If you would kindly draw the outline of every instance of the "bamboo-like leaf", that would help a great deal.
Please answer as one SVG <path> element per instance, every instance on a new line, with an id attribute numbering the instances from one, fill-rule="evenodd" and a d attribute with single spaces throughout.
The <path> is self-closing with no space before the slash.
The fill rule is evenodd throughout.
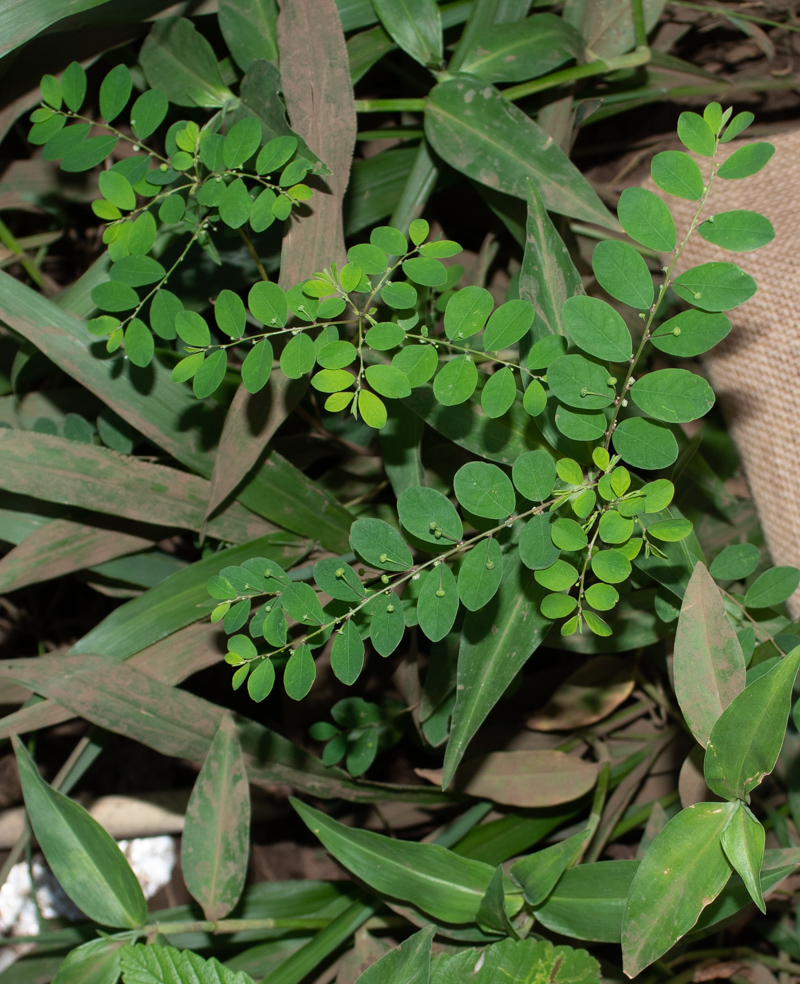
<path id="1" fill-rule="evenodd" d="M 546 591 L 536 583 L 533 572 L 523 565 L 515 548 L 504 559 L 503 580 L 497 594 L 485 608 L 475 612 L 468 612 L 464 620 L 458 660 L 456 701 L 453 712 L 451 731 L 445 757 L 442 784 L 445 790 L 452 781 L 457 767 L 471 739 L 523 665 L 541 643 L 551 623 L 540 612 L 540 602 Z"/>
<path id="2" fill-rule="evenodd" d="M 120 529 L 109 529 L 65 519 L 58 519 L 47 523 L 32 533 L 0 560 L 0 591 L 8 591 L 78 571 L 152 546 L 164 531 L 153 533 L 150 538 Z"/>
<path id="3" fill-rule="evenodd" d="M 349 828 L 296 800 L 291 802 L 304 822 L 338 861 L 378 892 L 391 898 L 410 902 L 436 919 L 456 924 L 473 922 L 494 873 L 492 866 L 464 858 L 438 845 L 399 841 L 370 831 Z M 510 916 L 520 905 L 512 899 L 507 904 Z"/>
<path id="4" fill-rule="evenodd" d="M 141 49 L 140 60 L 150 86 L 161 90 L 176 105 L 212 107 L 221 106 L 234 95 L 223 83 L 213 49 L 204 36 L 197 31 L 191 21 L 178 17 L 165 17 L 156 22 Z"/>
<path id="5" fill-rule="evenodd" d="M 800 664 L 800 645 L 739 693 L 722 713 L 712 728 L 706 751 L 704 770 L 706 782 L 713 792 L 726 798 L 747 800 L 749 794 L 775 766 L 785 735 L 794 683 Z"/>
<path id="6" fill-rule="evenodd" d="M 626 976 L 633 977 L 663 954 L 695 925 L 702 910 L 717 897 L 730 877 L 731 867 L 724 854 L 720 841 L 721 834 L 737 805 L 732 803 L 703 803 L 687 808 L 673 818 L 655 839 L 638 868 L 632 883 L 623 919 L 622 933 L 623 965 Z"/>
<path id="7" fill-rule="evenodd" d="M 535 184 L 548 209 L 616 231 L 619 227 L 587 181 L 574 166 L 556 143 L 529 117 L 503 97 L 493 86 L 474 78 L 460 77 L 437 84 L 429 94 L 425 116 L 426 136 L 435 150 L 452 166 L 483 184 L 523 199 L 527 199 L 527 179 Z"/>
<path id="8" fill-rule="evenodd" d="M 697 741 L 706 747 L 714 724 L 731 701 L 745 688 L 746 668 L 741 646 L 728 620 L 720 591 L 704 565 L 697 562 L 685 593 L 677 628 L 674 649 L 674 680 L 675 692 L 685 718 Z"/>
<path id="9" fill-rule="evenodd" d="M 738 808 L 722 833 L 721 842 L 727 859 L 742 879 L 751 897 L 763 914 L 766 910 L 759 878 L 764 857 L 765 837 L 764 828 L 743 803 L 739 801 Z"/>
<path id="10" fill-rule="evenodd" d="M 358 977 L 356 984 L 385 984 L 388 980 L 395 984 L 430 984 L 431 944 L 434 932 L 431 926 L 411 936 L 398 946 L 384 955 Z"/>
<path id="11" fill-rule="evenodd" d="M 221 0 L 218 17 L 220 28 L 232 57 L 243 72 L 247 72 L 255 59 L 264 59 L 278 63 L 277 36 L 277 5 L 275 0 Z"/>
<path id="12" fill-rule="evenodd" d="M 119 950 L 126 943 L 122 940 L 100 938 L 91 940 L 71 950 L 59 967 L 52 984 L 117 984 L 120 972 Z"/>
<path id="13" fill-rule="evenodd" d="M 373 0 L 375 9 L 385 29 L 395 42 L 409 55 L 423 66 L 437 67 L 441 64 L 443 47 L 441 15 L 439 8 L 433 0 Z"/>
<path id="14" fill-rule="evenodd" d="M 629 697 L 635 685 L 634 669 L 629 661 L 612 656 L 599 656 L 588 661 L 562 683 L 548 700 L 544 707 L 536 711 L 526 722 L 528 727 L 539 731 L 566 730 L 586 727 L 606 717 Z"/>
<path id="15" fill-rule="evenodd" d="M 27 810 L 35 835 L 49 865 L 67 895 L 89 917 L 102 925 L 135 928 L 143 925 L 147 914 L 146 902 L 140 886 L 126 859 L 110 835 L 79 805 L 45 783 L 22 743 L 14 735 L 13 742 Z"/>
<path id="16" fill-rule="evenodd" d="M 249 787 L 237 731 L 230 715 L 225 714 L 222 719 L 194 786 L 186 811 L 186 821 L 181 842 L 181 861 L 184 880 L 190 892 L 201 905 L 207 921 L 223 919 L 237 903 L 241 894 L 247 869 L 249 849 L 250 805 Z"/>
<path id="17" fill-rule="evenodd" d="M 201 478 L 92 445 L 67 440 L 59 437 L 4 428 L 0 436 L 0 487 L 37 498 L 87 509 L 99 509 L 131 520 L 164 526 L 202 530 L 210 484 Z M 208 532 L 223 540 L 242 542 L 273 531 L 274 527 L 237 503 L 233 503 L 224 513 L 207 524 Z"/>

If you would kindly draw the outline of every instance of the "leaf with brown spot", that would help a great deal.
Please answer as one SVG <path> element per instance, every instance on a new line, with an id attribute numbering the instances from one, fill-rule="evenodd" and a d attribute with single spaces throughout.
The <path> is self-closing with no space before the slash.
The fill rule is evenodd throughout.
<path id="1" fill-rule="evenodd" d="M 728 620 L 720 592 L 704 564 L 697 562 L 684 596 L 675 637 L 673 670 L 675 693 L 689 727 L 700 745 L 707 746 L 712 728 L 724 710 L 745 687 L 746 668 L 741 646 Z"/>
<path id="2" fill-rule="evenodd" d="M 612 656 L 600 656 L 588 661 L 559 686 L 544 707 L 534 713 L 526 722 L 527 727 L 540 731 L 570 730 L 591 725 L 608 716 L 629 697 L 634 687 L 634 668 L 631 662 Z"/>
<path id="3" fill-rule="evenodd" d="M 234 908 L 241 894 L 247 870 L 249 848 L 250 804 L 249 787 L 237 731 L 231 716 L 226 713 L 223 717 L 190 796 L 181 843 L 181 862 L 184 880 L 190 892 L 202 907 L 206 920 L 215 921 L 223 918 Z"/>
<path id="4" fill-rule="evenodd" d="M 575 800 L 593 788 L 598 774 L 598 765 L 561 752 L 548 750 L 538 751 L 519 750 L 510 752 L 498 752 L 466 761 L 458 769 L 452 782 L 452 789 L 468 795 L 502 804 L 530 808 L 551 806 Z M 442 770 L 416 769 L 417 774 L 434 782 L 442 782 Z"/>

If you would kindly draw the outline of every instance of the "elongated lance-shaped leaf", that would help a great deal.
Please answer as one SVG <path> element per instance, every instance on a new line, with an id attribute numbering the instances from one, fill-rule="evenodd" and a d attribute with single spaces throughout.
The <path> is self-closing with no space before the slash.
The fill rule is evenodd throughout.
<path id="1" fill-rule="evenodd" d="M 522 199 L 527 199 L 527 178 L 535 183 L 548 209 L 616 231 L 620 228 L 587 181 L 553 140 L 524 113 L 505 99 L 493 86 L 474 78 L 459 77 L 437 84 L 429 94 L 425 115 L 425 134 L 437 153 L 454 168 L 482 183 Z"/>
<path id="2" fill-rule="evenodd" d="M 101 938 L 91 940 L 71 950 L 59 967 L 52 984 L 113 984 L 118 981 L 120 972 L 120 949 L 126 944 L 126 940 L 118 940 Z"/>
<path id="3" fill-rule="evenodd" d="M 765 832 L 763 827 L 745 804 L 739 801 L 738 808 L 723 831 L 721 840 L 722 846 L 728 860 L 742 879 L 752 899 L 762 912 L 766 911 L 763 895 L 759 878 L 763 862 L 765 842 Z"/>
<path id="4" fill-rule="evenodd" d="M 562 309 L 565 301 L 570 297 L 584 293 L 580 275 L 574 265 L 567 249 L 548 214 L 545 204 L 534 180 L 528 177 L 526 184 L 527 192 L 527 218 L 525 236 L 525 247 L 519 285 L 520 297 L 533 303 L 536 311 L 536 317 L 530 333 L 530 344 L 549 334 L 566 334 L 563 322 Z"/>
<path id="5" fill-rule="evenodd" d="M 490 865 L 464 858 L 438 845 L 399 841 L 373 832 L 349 828 L 296 800 L 291 800 L 295 809 L 309 828 L 337 860 L 376 891 L 391 898 L 409 902 L 440 921 L 458 924 L 473 922 L 494 873 Z M 507 902 L 509 916 L 519 910 L 521 900 L 511 898 Z"/>
<path id="6" fill-rule="evenodd" d="M 438 66 L 442 60 L 443 45 L 441 15 L 435 0 L 373 0 L 374 7 L 386 31 L 400 48 L 423 66 Z"/>
<path id="7" fill-rule="evenodd" d="M 357 980 L 356 984 L 385 984 L 388 980 L 395 984 L 430 984 L 431 943 L 434 933 L 433 927 L 428 927 L 414 934 L 397 947 L 387 953 L 366 970 Z"/>
<path id="8" fill-rule="evenodd" d="M 94 310 L 89 294 L 92 287 L 104 278 L 105 264 L 101 259 L 65 293 L 59 306 L 0 270 L 0 318 L 35 345 L 57 366 L 92 392 L 139 431 L 186 466 L 206 478 L 211 477 L 215 457 L 206 450 L 220 434 L 224 410 L 208 407 L 200 426 L 187 428 L 186 421 L 196 419 L 198 403 L 189 392 L 171 382 L 169 371 L 155 359 L 145 370 L 132 367 L 118 375 L 115 360 L 98 359 L 89 348 L 93 340 L 82 321 L 69 311 L 87 316 Z M 240 491 L 238 500 L 253 512 L 284 527 L 318 539 L 330 549 L 344 552 L 352 516 L 327 492 L 274 451 L 269 451 L 260 467 Z"/>
<path id="9" fill-rule="evenodd" d="M 682 602 L 674 646 L 674 683 L 676 696 L 687 723 L 698 742 L 706 747 L 714 724 L 728 705 L 745 688 L 746 666 L 740 643 L 728 620 L 720 591 L 703 563 L 697 562 Z"/>
<path id="10" fill-rule="evenodd" d="M 147 914 L 147 906 L 141 887 L 123 854 L 109 834 L 78 804 L 53 789 L 40 777 L 37 769 L 22 743 L 14 736 L 12 740 L 17 761 L 27 812 L 35 835 L 50 867 L 67 895 L 88 917 L 105 926 L 136 928 L 143 925 Z"/>
<path id="11" fill-rule="evenodd" d="M 575 834 L 565 840 L 520 859 L 510 869 L 511 876 L 522 887 L 526 901 L 533 906 L 539 905 L 546 899 L 576 855 L 582 844 L 592 832 L 589 828 Z"/>
<path id="12" fill-rule="evenodd" d="M 183 876 L 189 891 L 201 905 L 207 920 L 216 921 L 229 913 L 239 900 L 246 876 L 249 850 L 250 804 L 249 787 L 237 731 L 232 718 L 227 713 L 222 719 L 195 784 L 187 808 L 185 825 L 181 842 L 181 856 Z"/>
<path id="13" fill-rule="evenodd" d="M 731 867 L 723 851 L 720 840 L 723 829 L 738 806 L 733 803 L 702 803 L 689 807 L 674 817 L 654 840 L 637 870 L 631 886 L 624 914 L 622 930 L 623 968 L 627 976 L 634 977 L 664 953 L 694 926 L 702 910 L 717 897 L 730 877 Z"/>
<path id="14" fill-rule="evenodd" d="M 706 751 L 704 770 L 706 782 L 713 792 L 728 799 L 738 798 L 747 801 L 749 794 L 775 766 L 784 738 L 790 708 L 793 685 L 800 665 L 800 646 L 793 650 L 771 669 L 758 678 L 741 692 L 723 712 L 712 729 Z"/>
<path id="15" fill-rule="evenodd" d="M 551 623 L 540 611 L 540 602 L 546 592 L 535 580 L 533 571 L 522 565 L 517 548 L 512 548 L 504 558 L 503 580 L 497 594 L 485 608 L 475 612 L 468 612 L 464 620 L 458 660 L 456 701 L 453 712 L 451 731 L 444 762 L 442 789 L 448 787 L 469 743 L 489 713 L 521 668 L 541 643 Z"/>

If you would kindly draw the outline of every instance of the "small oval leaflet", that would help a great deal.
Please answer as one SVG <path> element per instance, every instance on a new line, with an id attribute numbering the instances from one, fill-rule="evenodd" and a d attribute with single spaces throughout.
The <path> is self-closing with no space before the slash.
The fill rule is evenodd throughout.
<path id="1" fill-rule="evenodd" d="M 350 538 L 352 549 L 362 557 L 364 561 L 376 568 L 389 571 L 403 571 L 409 569 L 413 563 L 412 553 L 399 532 L 380 519 L 362 519 L 355 521 L 351 527 Z"/>
<path id="2" fill-rule="evenodd" d="M 484 386 L 481 392 L 481 406 L 485 414 L 492 419 L 498 418 L 508 411 L 515 401 L 517 394 L 517 390 L 513 372 L 507 365 L 493 373 Z"/>
<path id="3" fill-rule="evenodd" d="M 348 619 L 341 628 L 334 630 L 331 651 L 331 668 L 338 679 L 347 686 L 352 685 L 358 678 L 363 667 L 365 650 L 364 645 L 358 630 L 352 620 Z"/>
<path id="4" fill-rule="evenodd" d="M 665 151 L 655 155 L 651 163 L 651 175 L 655 184 L 664 191 L 673 196 L 688 200 L 698 200 L 703 196 L 704 183 L 701 171 L 695 161 L 687 153 L 680 151 Z"/>
<path id="5" fill-rule="evenodd" d="M 459 596 L 465 607 L 471 611 L 478 611 L 493 598 L 501 583 L 503 570 L 503 558 L 500 546 L 493 537 L 488 537 L 483 543 L 479 543 L 465 556 L 458 573 L 457 583 Z"/>
<path id="6" fill-rule="evenodd" d="M 476 286 L 468 286 L 453 294 L 450 298 L 445 309 L 444 322 L 445 332 L 448 338 L 455 340 L 469 337 L 482 329 L 486 323 L 494 305 L 492 295 L 484 288 Z"/>
<path id="7" fill-rule="evenodd" d="M 620 422 L 614 431 L 612 438 L 615 450 L 626 463 L 636 468 L 653 470 L 667 467 L 677 459 L 679 450 L 677 440 L 668 428 L 654 421 L 639 417 L 633 417 Z"/>
<path id="8" fill-rule="evenodd" d="M 382 596 L 372 612 L 370 624 L 370 639 L 376 651 L 383 657 L 387 657 L 393 653 L 402 640 L 405 630 L 405 622 L 402 605 L 396 594 L 392 591 Z"/>
<path id="9" fill-rule="evenodd" d="M 556 465 L 551 455 L 544 451 L 538 450 L 524 453 L 517 458 L 512 467 L 512 481 L 520 493 L 528 499 L 535 502 L 544 501 L 552 493 L 556 479 Z"/>
<path id="10" fill-rule="evenodd" d="M 760 552 L 757 546 L 751 543 L 741 543 L 727 546 L 719 553 L 709 567 L 709 573 L 715 578 L 722 580 L 738 580 L 748 577 L 757 567 L 760 557 Z"/>
<path id="11" fill-rule="evenodd" d="M 599 284 L 613 297 L 625 304 L 641 310 L 649 308 L 654 298 L 654 290 L 652 276 L 642 256 L 629 244 L 616 240 L 608 240 L 599 242 L 592 253 L 592 267 Z"/>
<path id="12" fill-rule="evenodd" d="M 551 534 L 552 523 L 554 518 L 553 514 L 544 513 L 532 517 L 524 527 L 519 540 L 519 554 L 525 566 L 532 570 L 541 570 L 551 567 L 559 557 L 560 549 L 554 544 Z"/>
<path id="13" fill-rule="evenodd" d="M 722 248 L 736 252 L 745 252 L 757 249 L 772 241 L 775 236 L 775 230 L 770 221 L 760 213 L 744 210 L 732 210 L 715 215 L 699 225 L 698 232 L 705 240 Z"/>
<path id="14" fill-rule="evenodd" d="M 463 403 L 470 398 L 476 387 L 478 379 L 477 369 L 473 361 L 467 356 L 461 355 L 447 362 L 439 371 L 434 380 L 433 388 L 434 394 L 438 402 L 445 406 L 453 406 Z"/>
<path id="15" fill-rule="evenodd" d="M 632 352 L 632 343 L 629 329 L 620 315 L 608 304 L 600 299 L 582 295 L 576 295 L 566 300 L 562 310 L 565 327 L 573 342 L 587 354 L 611 362 L 627 362 Z"/>
<path id="16" fill-rule="evenodd" d="M 623 190 L 618 203 L 618 217 L 626 233 L 642 245 L 660 252 L 671 252 L 676 246 L 676 230 L 674 221 L 667 205 L 656 195 L 647 189 L 633 186 Z"/>
<path id="17" fill-rule="evenodd" d="M 550 366 L 547 373 L 547 381 L 551 390 L 558 400 L 577 409 L 592 410 L 601 409 L 611 404 L 616 394 L 614 387 L 617 380 L 610 376 L 606 368 L 575 353 L 557 358 Z"/>
<path id="18" fill-rule="evenodd" d="M 459 598 L 456 580 L 447 564 L 439 563 L 436 567 L 429 571 L 421 587 L 417 603 L 417 613 L 420 629 L 431 641 L 436 642 L 444 638 L 453 626 L 458 610 Z"/>
<path id="19" fill-rule="evenodd" d="M 703 416 L 713 407 L 716 398 L 708 382 L 700 376 L 683 369 L 670 368 L 648 373 L 636 382 L 630 390 L 630 397 L 639 408 L 654 418 L 671 423 L 689 422 Z"/>
<path id="20" fill-rule="evenodd" d="M 662 323 L 652 334 L 651 341 L 654 347 L 670 355 L 685 358 L 691 358 L 704 353 L 709 350 L 725 338 L 731 330 L 731 322 L 723 313 L 707 312 L 692 308 Z"/>
<path id="21" fill-rule="evenodd" d="M 505 519 L 513 513 L 515 506 L 515 495 L 511 480 L 498 466 L 484 462 L 471 462 L 461 467 L 456 473 L 453 482 L 456 498 L 465 509 L 477 516 L 490 519 Z"/>
<path id="22" fill-rule="evenodd" d="M 757 286 L 753 278 L 735 264 L 726 262 L 709 262 L 694 267 L 678 276 L 673 282 L 674 291 L 686 301 L 705 311 L 717 312 L 729 310 L 744 303 L 756 292 Z"/>
<path id="23" fill-rule="evenodd" d="M 434 489 L 422 486 L 415 486 L 403 490 L 397 498 L 397 510 L 400 521 L 404 528 L 420 540 L 444 547 L 460 541 L 463 536 L 463 525 L 455 508 L 446 496 Z"/>

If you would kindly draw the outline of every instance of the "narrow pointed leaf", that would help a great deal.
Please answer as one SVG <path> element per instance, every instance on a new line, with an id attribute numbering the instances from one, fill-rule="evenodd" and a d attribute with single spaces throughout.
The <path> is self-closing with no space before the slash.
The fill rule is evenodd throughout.
<path id="1" fill-rule="evenodd" d="M 722 846 L 728 860 L 742 879 L 751 897 L 762 913 L 766 911 L 760 880 L 760 875 L 764 856 L 765 832 L 763 827 L 744 804 L 740 802 L 739 807 L 723 831 L 721 839 Z"/>
<path id="2" fill-rule="evenodd" d="M 431 946 L 434 930 L 432 926 L 426 928 L 411 936 L 398 946 L 383 956 L 358 977 L 356 984 L 385 984 L 388 980 L 395 984 L 429 984 L 430 978 Z"/>
<path id="3" fill-rule="evenodd" d="M 551 892 L 576 853 L 590 834 L 591 830 L 587 829 L 575 834 L 565 840 L 536 852 L 516 862 L 510 869 L 511 876 L 522 887 L 526 901 L 533 906 L 541 904 Z"/>

